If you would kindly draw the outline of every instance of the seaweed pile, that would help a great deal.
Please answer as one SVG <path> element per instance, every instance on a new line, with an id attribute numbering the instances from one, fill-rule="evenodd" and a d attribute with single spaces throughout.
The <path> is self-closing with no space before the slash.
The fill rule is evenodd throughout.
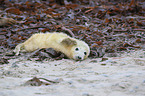
<path id="1" fill-rule="evenodd" d="M 72 0 L 69 2 L 55 2 L 59 0 L 44 0 L 40 1 L 34 0 L 28 1 L 30 0 L 16 0 L 18 1 L 10 0 L 1 0 L 0 11 L 1 16 L 0 21 L 1 22 L 1 18 L 12 18 L 15 20 L 12 22 L 5 22 L 4 24 L 0 24 L 0 51 L 1 63 L 8 63 L 7 59 L 15 58 L 14 53 L 8 53 L 14 49 L 16 45 L 23 42 L 31 36 L 32 34 L 40 32 L 63 32 L 68 34 L 72 36 L 72 34 L 68 31 L 72 31 L 75 38 L 80 39 L 88 43 L 91 49 L 91 53 L 89 57 L 95 58 L 96 57 L 102 57 L 106 53 L 110 54 L 110 56 L 116 56 L 116 53 L 123 52 L 127 52 L 130 50 L 144 49 L 145 47 L 145 0 L 131 0 L 127 1 L 113 0 L 106 0 L 108 1 L 100 0 Z M 31 57 L 35 58 L 36 57 L 40 60 L 47 58 L 59 59 L 66 58 L 63 54 L 52 49 L 42 49 L 37 52 Z"/>

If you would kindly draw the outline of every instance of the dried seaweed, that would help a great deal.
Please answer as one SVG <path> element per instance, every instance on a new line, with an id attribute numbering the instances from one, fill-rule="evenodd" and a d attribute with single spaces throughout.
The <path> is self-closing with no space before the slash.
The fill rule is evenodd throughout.
<path id="1" fill-rule="evenodd" d="M 5 20 L 3 24 L 0 18 L 0 22 L 2 25 L 0 28 L 0 45 L 7 50 L 13 50 L 17 44 L 21 43 L 28 39 L 32 34 L 40 32 L 48 32 L 46 31 L 52 32 L 56 31 L 57 32 L 63 32 L 68 34 L 71 36 L 84 41 L 89 44 L 91 51 L 90 57 L 94 58 L 95 57 L 101 57 L 105 54 L 110 53 L 114 54 L 115 53 L 123 52 L 131 50 L 144 49 L 145 47 L 145 33 L 144 35 L 145 29 L 145 14 L 144 0 L 119 1 L 119 0 L 115 1 L 115 0 L 108 1 L 100 0 L 77 0 L 72 0 L 69 2 L 63 2 L 63 0 L 61 2 L 57 2 L 54 0 L 49 1 L 51 2 L 45 1 L 39 1 L 34 0 L 30 1 L 23 1 L 18 0 L 14 2 L 10 0 L 1 0 L 2 5 L 0 8 L 1 18 L 10 18 L 14 18 L 9 22 Z M 61 53 L 55 51 L 53 55 L 45 49 L 44 50 L 40 50 L 30 57 L 37 58 L 41 61 L 47 58 L 61 59 L 66 57 Z M 5 51 L 2 51 L 0 57 L 3 57 Z M 10 56 L 5 57 L 10 59 Z M 2 61 L 6 61 L 3 58 Z"/>
<path id="2" fill-rule="evenodd" d="M 60 82 L 56 81 L 49 80 L 45 78 L 39 78 L 35 77 L 25 82 L 23 85 L 28 86 L 28 85 L 32 86 L 36 86 L 47 85 L 45 86 L 58 83 Z M 42 81 L 43 80 L 45 81 Z"/>

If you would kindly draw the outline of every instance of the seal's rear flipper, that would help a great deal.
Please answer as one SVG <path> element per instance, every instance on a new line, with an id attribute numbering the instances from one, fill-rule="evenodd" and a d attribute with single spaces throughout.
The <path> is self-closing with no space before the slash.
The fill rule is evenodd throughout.
<path id="1" fill-rule="evenodd" d="M 23 47 L 23 43 L 18 45 L 17 45 L 14 50 L 15 55 L 19 55 L 19 53 Z"/>

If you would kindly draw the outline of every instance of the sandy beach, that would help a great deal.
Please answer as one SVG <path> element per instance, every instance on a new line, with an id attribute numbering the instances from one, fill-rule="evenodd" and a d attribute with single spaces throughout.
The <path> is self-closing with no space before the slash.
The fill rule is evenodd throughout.
<path id="1" fill-rule="evenodd" d="M 9 60 L 10 64 L 5 64 L 0 66 L 0 96 L 145 96 L 145 51 L 141 50 L 140 51 L 136 51 L 128 53 L 125 53 L 120 56 L 116 57 L 103 57 L 109 59 L 107 60 L 102 61 L 102 58 L 97 58 L 91 59 L 89 58 L 83 61 L 75 61 L 67 59 L 59 60 L 55 60 L 53 61 L 51 60 L 39 62 L 34 60 L 25 60 L 19 61 L 19 57 L 18 59 L 13 59 Z M 33 78 L 33 77 L 44 78 L 45 78 L 49 80 L 58 81 L 60 82 L 56 84 L 37 86 L 24 85 L 25 82 Z"/>

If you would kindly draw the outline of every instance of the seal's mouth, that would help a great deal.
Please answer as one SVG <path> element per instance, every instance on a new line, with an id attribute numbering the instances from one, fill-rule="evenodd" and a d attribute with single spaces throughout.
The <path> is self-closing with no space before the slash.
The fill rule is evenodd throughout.
<path id="1" fill-rule="evenodd" d="M 75 60 L 80 61 L 84 59 L 85 58 L 83 58 L 79 56 L 75 56 Z"/>

